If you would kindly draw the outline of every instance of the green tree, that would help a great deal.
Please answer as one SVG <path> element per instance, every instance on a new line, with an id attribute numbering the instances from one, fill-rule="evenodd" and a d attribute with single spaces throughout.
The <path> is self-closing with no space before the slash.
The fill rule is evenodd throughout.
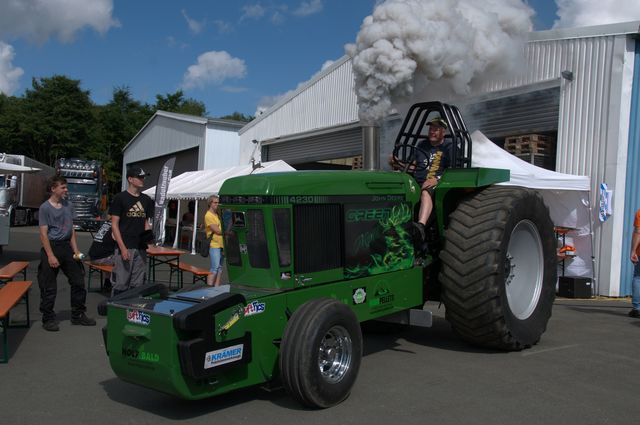
<path id="1" fill-rule="evenodd" d="M 34 159 L 52 165 L 58 157 L 69 157 L 82 156 L 91 144 L 89 137 L 95 124 L 95 119 L 89 91 L 85 91 L 80 88 L 80 80 L 74 80 L 55 74 L 52 78 L 32 79 L 32 89 L 26 89 L 24 100 L 24 111 L 27 119 L 21 124 L 22 128 L 21 135 L 26 147 Z"/>
<path id="2" fill-rule="evenodd" d="M 203 102 L 190 98 L 185 99 L 184 94 L 182 90 L 179 90 L 172 94 L 168 93 L 164 96 L 160 95 L 156 95 L 156 102 L 155 109 L 169 112 L 173 112 L 198 116 L 204 117 L 207 115 L 206 108 Z"/>
<path id="3" fill-rule="evenodd" d="M 114 88 L 112 98 L 108 104 L 96 108 L 96 113 L 98 124 L 93 138 L 95 142 L 87 152 L 87 157 L 100 160 L 107 171 L 108 177 L 115 191 L 117 187 L 117 183 L 121 180 L 121 173 L 123 157 L 122 150 L 126 145 L 145 124 L 153 114 L 152 108 L 133 99 L 130 89 L 126 86 Z"/>
<path id="4" fill-rule="evenodd" d="M 244 122 L 248 122 L 252 121 L 255 117 L 250 115 L 246 115 L 242 113 L 236 111 L 229 115 L 226 115 L 219 118 L 222 119 L 226 119 Z"/>
<path id="5" fill-rule="evenodd" d="M 29 154 L 23 141 L 23 137 L 20 123 L 25 117 L 23 110 L 23 102 L 21 98 L 14 97 L 10 97 L 0 93 L 0 152 L 21 154 L 25 155 Z"/>

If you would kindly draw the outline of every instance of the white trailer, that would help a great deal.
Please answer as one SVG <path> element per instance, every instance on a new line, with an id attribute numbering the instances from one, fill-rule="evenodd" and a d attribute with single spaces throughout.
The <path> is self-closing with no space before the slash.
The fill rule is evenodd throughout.
<path id="1" fill-rule="evenodd" d="M 0 154 L 0 249 L 9 243 L 10 226 L 32 224 L 37 220 L 38 208 L 47 197 L 46 180 L 55 174 L 55 169 L 23 155 Z"/>

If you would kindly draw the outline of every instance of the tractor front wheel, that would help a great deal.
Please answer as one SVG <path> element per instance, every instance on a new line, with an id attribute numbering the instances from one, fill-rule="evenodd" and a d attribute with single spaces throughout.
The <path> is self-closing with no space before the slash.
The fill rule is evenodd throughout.
<path id="1" fill-rule="evenodd" d="M 349 394 L 357 376 L 362 356 L 362 336 L 358 320 L 350 308 L 335 299 L 323 298 L 306 302 L 294 312 L 288 323 L 282 338 L 279 366 L 283 384 L 288 393 L 305 406 L 320 408 L 330 407 L 344 400 Z"/>
<path id="2" fill-rule="evenodd" d="M 540 195 L 535 190 L 517 187 L 491 186 L 465 199 L 450 216 L 449 224 L 445 234 L 445 244 L 440 256 L 443 265 L 440 276 L 447 319 L 455 330 L 464 340 L 479 346 L 509 350 L 520 350 L 536 344 L 545 330 L 551 314 L 557 277 L 556 244 L 549 212 Z"/>

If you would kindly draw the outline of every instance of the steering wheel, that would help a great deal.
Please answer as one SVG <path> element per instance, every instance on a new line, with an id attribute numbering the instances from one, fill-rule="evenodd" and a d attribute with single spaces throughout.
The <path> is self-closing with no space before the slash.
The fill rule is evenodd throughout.
<path id="1" fill-rule="evenodd" d="M 418 153 L 422 154 L 423 158 L 429 158 L 429 153 L 424 148 L 414 145 L 406 143 L 396 145 L 393 151 L 393 156 L 399 160 L 400 164 L 404 164 L 403 172 L 407 172 L 411 166 L 412 170 L 411 173 L 415 173 L 417 171 L 421 171 L 426 170 L 428 165 L 423 162 L 415 161 Z"/>

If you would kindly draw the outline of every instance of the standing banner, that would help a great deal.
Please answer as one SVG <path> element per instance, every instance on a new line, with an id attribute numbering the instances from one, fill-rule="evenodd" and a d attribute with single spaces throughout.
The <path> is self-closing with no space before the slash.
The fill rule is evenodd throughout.
<path id="1" fill-rule="evenodd" d="M 153 226 L 154 244 L 158 246 L 163 244 L 165 235 L 165 219 L 166 221 L 165 209 L 167 202 L 166 194 L 167 194 L 175 162 L 175 157 L 171 157 L 162 167 L 158 176 L 158 181 L 156 186 L 154 215 Z"/>

